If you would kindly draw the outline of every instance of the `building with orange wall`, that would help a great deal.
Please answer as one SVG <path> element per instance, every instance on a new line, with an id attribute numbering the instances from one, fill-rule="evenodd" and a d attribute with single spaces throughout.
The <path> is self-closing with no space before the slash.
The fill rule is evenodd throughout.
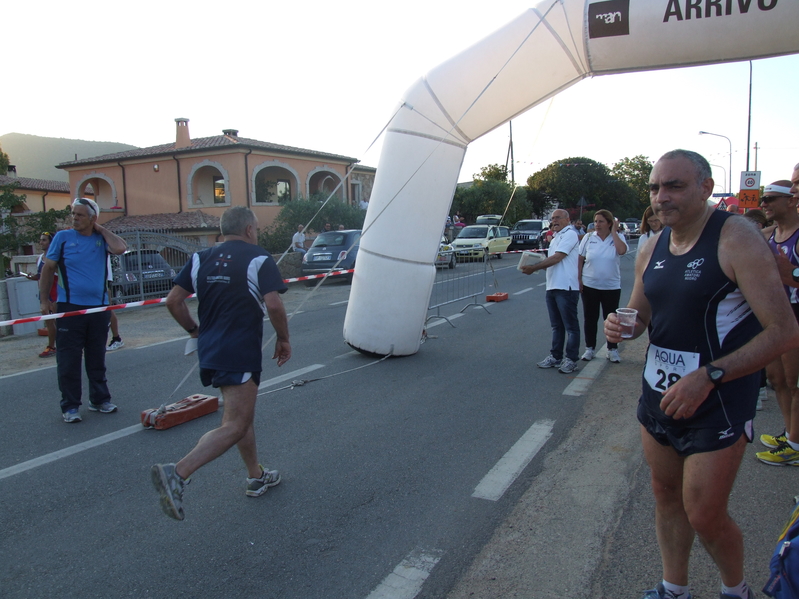
<path id="1" fill-rule="evenodd" d="M 218 219 L 227 207 L 243 205 L 252 208 L 262 226 L 271 224 L 280 210 L 279 198 L 308 197 L 316 193 L 331 193 L 356 206 L 369 199 L 376 169 L 358 165 L 355 158 L 287 146 L 240 137 L 237 130 L 227 129 L 219 136 L 191 139 L 187 119 L 179 117 L 176 121 L 176 137 L 173 143 L 62 163 L 56 166 L 69 172 L 69 186 L 73 198 L 92 193 L 101 210 L 99 221 L 104 223 L 122 215 L 129 227 L 142 217 L 142 222 L 174 221 L 175 217 L 185 220 L 189 213 L 198 211 Z"/>

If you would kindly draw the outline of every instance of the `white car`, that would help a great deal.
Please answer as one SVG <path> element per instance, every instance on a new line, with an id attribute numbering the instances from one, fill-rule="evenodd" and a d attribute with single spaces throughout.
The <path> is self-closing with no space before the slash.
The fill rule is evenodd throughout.
<path id="1" fill-rule="evenodd" d="M 442 236 L 438 253 L 435 260 L 435 266 L 443 268 L 444 267 L 451 269 L 455 268 L 457 262 L 454 249 L 445 236 Z"/>
<path id="2" fill-rule="evenodd" d="M 493 255 L 502 258 L 502 252 L 506 252 L 512 240 L 509 228 L 505 226 L 489 225 L 471 225 L 463 228 L 456 239 L 452 243 L 457 259 L 475 259 L 484 260 Z"/>

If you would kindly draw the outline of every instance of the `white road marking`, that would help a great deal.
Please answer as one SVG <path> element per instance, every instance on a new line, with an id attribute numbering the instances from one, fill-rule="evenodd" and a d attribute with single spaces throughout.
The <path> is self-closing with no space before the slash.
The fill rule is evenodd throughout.
<path id="1" fill-rule="evenodd" d="M 527 288 L 522 290 L 521 290 L 513 294 L 514 296 L 523 294 L 533 290 L 535 288 Z"/>
<path id="2" fill-rule="evenodd" d="M 360 355 L 361 352 L 360 352 L 356 350 L 353 350 L 334 357 L 334 359 L 338 359 L 345 358 L 351 356 Z"/>
<path id="3" fill-rule="evenodd" d="M 505 492 L 551 436 L 554 421 L 548 420 L 543 420 L 534 423 L 497 463 L 480 482 L 473 493 L 472 497 L 494 501 L 500 499 Z"/>
<path id="4" fill-rule="evenodd" d="M 337 302 L 335 302 L 328 305 L 332 306 L 335 306 L 345 304 L 347 304 L 349 300 L 345 300 Z"/>
<path id="5" fill-rule="evenodd" d="M 81 452 L 147 429 L 140 424 L 136 424 L 102 436 L 26 461 L 4 469 L 0 470 L 0 479 L 6 478 Z M 320 364 L 316 364 L 290 372 L 263 382 L 259 385 L 259 389 L 274 385 L 324 367 Z"/>
<path id="6" fill-rule="evenodd" d="M 563 390 L 563 395 L 572 396 L 581 396 L 587 392 L 589 388 L 596 380 L 607 365 L 609 363 L 607 359 L 607 349 L 603 348 L 597 352 L 593 360 L 587 363 L 580 361 L 577 365 L 584 364 L 577 372 L 578 373 L 569 385 Z"/>
<path id="7" fill-rule="evenodd" d="M 426 329 L 429 329 L 448 322 L 442 318 L 442 319 L 437 320 L 431 324 L 426 325 Z M 450 320 L 454 320 L 465 315 L 462 313 L 458 313 L 446 317 Z"/>
<path id="8" fill-rule="evenodd" d="M 0 471 L 0 479 L 6 478 L 35 468 L 78 453 L 104 444 L 140 431 L 145 430 L 141 424 L 131 426 L 51 453 L 15 465 L 4 469 Z"/>
<path id="9" fill-rule="evenodd" d="M 538 287 L 546 285 L 546 282 L 543 282 L 537 285 Z"/>
<path id="10" fill-rule="evenodd" d="M 434 567 L 441 559 L 443 552 L 438 550 L 424 550 L 418 549 L 411 552 L 368 596 L 367 599 L 413 599 L 418 593 Z"/>
<path id="11" fill-rule="evenodd" d="M 314 364 L 307 367 L 290 372 L 284 374 L 270 379 L 266 381 L 261 382 L 258 388 L 260 390 L 283 382 L 324 367 L 322 364 Z"/>
<path id="12" fill-rule="evenodd" d="M 134 347 L 128 349 L 139 350 L 146 349 L 160 345 L 171 343 L 177 341 L 184 341 L 188 338 L 184 337 L 177 338 L 164 341 L 154 343 L 142 346 Z"/>
<path id="13" fill-rule="evenodd" d="M 57 366 L 55 363 L 54 365 L 40 368 L 31 370 L 28 370 L 11 374 L 0 376 L 0 380 L 4 379 L 23 375 L 30 374 L 42 371 L 56 368 Z"/>

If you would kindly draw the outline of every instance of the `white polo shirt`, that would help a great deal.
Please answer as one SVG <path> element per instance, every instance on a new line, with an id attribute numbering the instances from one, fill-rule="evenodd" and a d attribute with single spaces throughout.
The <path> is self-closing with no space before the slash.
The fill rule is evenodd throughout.
<path id="1" fill-rule="evenodd" d="M 615 290 L 621 288 L 620 275 L 620 258 L 614 243 L 612 233 L 603 241 L 594 231 L 584 237 L 580 243 L 579 254 L 585 258 L 582 271 L 582 281 L 585 286 L 600 290 Z M 623 236 L 619 235 L 626 248 L 627 243 Z"/>
<path id="2" fill-rule="evenodd" d="M 555 234 L 548 249 L 548 256 L 552 256 L 557 252 L 563 253 L 567 256 L 557 264 L 546 269 L 546 290 L 579 290 L 578 269 L 578 252 L 579 242 L 578 235 L 574 226 L 570 225 Z"/>

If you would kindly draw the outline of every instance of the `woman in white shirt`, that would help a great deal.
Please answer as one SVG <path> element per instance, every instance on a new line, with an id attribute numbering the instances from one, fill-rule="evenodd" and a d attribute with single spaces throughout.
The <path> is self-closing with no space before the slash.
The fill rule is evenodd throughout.
<path id="1" fill-rule="evenodd" d="M 637 252 L 639 252 L 650 242 L 652 238 L 658 236 L 663 227 L 658 217 L 654 215 L 653 209 L 649 205 L 646 209 L 643 215 L 641 225 L 641 235 L 638 240 Z"/>
<path id="2" fill-rule="evenodd" d="M 626 241 L 618 232 L 619 223 L 608 210 L 600 209 L 594 214 L 594 230 L 583 237 L 579 247 L 578 272 L 584 315 L 584 331 L 587 349 L 581 358 L 586 361 L 592 360 L 595 354 L 600 305 L 605 319 L 619 307 L 621 291 L 620 272 L 620 256 L 626 253 L 628 249 Z M 608 359 L 615 363 L 621 362 L 616 343 L 607 343 Z"/>

